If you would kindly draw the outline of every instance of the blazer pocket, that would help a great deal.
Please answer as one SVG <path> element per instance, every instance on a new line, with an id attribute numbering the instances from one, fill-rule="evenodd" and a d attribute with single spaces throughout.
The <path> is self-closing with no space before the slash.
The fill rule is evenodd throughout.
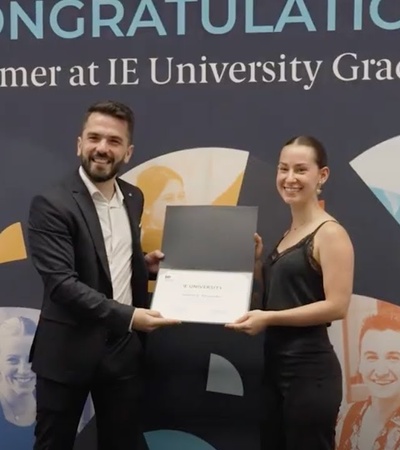
<path id="1" fill-rule="evenodd" d="M 58 323 L 72 327 L 77 327 L 79 326 L 78 322 L 75 321 L 69 318 L 64 317 L 60 317 L 60 316 L 56 314 L 46 313 L 43 312 L 41 315 L 41 320 L 46 321 L 57 323 Z"/>

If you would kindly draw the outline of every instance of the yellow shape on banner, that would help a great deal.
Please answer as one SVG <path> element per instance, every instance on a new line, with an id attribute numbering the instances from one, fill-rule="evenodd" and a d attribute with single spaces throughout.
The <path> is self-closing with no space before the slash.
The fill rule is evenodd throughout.
<path id="1" fill-rule="evenodd" d="M 244 175 L 244 170 L 237 177 L 231 185 L 221 194 L 213 201 L 212 205 L 225 206 L 236 206 L 239 199 L 240 191 L 242 186 Z"/>
<path id="2" fill-rule="evenodd" d="M 17 222 L 9 226 L 0 233 L 0 264 L 27 259 L 27 254 L 23 234 L 21 223 Z"/>
<path id="3" fill-rule="evenodd" d="M 156 281 L 152 280 L 151 279 L 148 283 L 148 291 L 149 293 L 153 293 L 155 289 L 155 287 Z"/>
<path id="4" fill-rule="evenodd" d="M 230 186 L 216 198 L 210 203 L 215 206 L 236 206 L 238 202 L 241 188 L 243 182 L 244 174 L 243 170 L 236 178 Z M 161 244 L 162 234 L 162 230 L 160 229 L 155 232 L 153 231 L 152 233 L 145 229 L 145 237 L 142 242 L 142 244 L 144 251 L 149 252 L 160 248 Z M 148 282 L 148 292 L 154 292 L 155 286 L 155 281 L 152 280 Z M 142 189 L 144 187 L 139 185 Z"/>

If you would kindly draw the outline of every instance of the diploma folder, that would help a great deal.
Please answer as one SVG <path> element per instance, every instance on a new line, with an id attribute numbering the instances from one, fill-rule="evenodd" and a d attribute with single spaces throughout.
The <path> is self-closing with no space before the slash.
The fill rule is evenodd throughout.
<path id="1" fill-rule="evenodd" d="M 252 290 L 255 253 L 254 233 L 257 231 L 258 207 L 248 206 L 210 206 L 167 206 L 162 243 L 162 251 L 166 255 L 160 266 L 152 301 L 151 308 L 158 311 L 165 317 L 187 322 L 210 323 L 220 324 L 234 321 L 249 310 Z"/>

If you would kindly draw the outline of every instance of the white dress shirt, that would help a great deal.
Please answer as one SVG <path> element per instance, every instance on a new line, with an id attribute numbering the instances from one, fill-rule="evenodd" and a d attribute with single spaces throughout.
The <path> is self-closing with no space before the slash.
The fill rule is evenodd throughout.
<path id="1" fill-rule="evenodd" d="M 132 291 L 131 287 L 132 269 L 132 239 L 130 223 L 124 202 L 124 197 L 117 183 L 115 183 L 115 193 L 109 202 L 88 177 L 83 168 L 79 167 L 79 173 L 92 198 L 99 218 L 105 245 L 111 277 L 113 292 L 113 299 L 123 304 L 132 305 Z"/>

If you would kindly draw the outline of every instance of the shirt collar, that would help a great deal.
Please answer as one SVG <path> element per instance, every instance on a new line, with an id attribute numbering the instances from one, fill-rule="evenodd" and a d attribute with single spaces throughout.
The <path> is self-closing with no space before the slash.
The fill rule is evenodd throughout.
<path id="1" fill-rule="evenodd" d="M 88 190 L 90 195 L 91 195 L 92 199 L 99 196 L 108 203 L 116 201 L 119 206 L 123 206 L 124 196 L 117 182 L 115 182 L 115 193 L 113 197 L 110 202 L 109 202 L 95 185 L 89 178 L 81 165 L 79 168 L 79 174 L 83 182 Z"/>

